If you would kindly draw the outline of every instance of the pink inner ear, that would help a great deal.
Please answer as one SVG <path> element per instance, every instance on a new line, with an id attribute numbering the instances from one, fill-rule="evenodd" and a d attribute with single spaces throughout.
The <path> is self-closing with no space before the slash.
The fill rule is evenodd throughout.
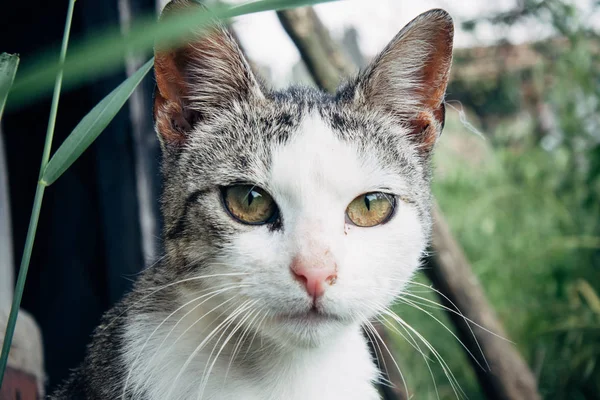
<path id="1" fill-rule="evenodd" d="M 158 130 L 164 140 L 170 143 L 182 143 L 185 138 L 183 134 L 173 126 L 172 121 L 183 117 L 183 112 L 182 99 L 187 93 L 183 76 L 176 65 L 173 53 L 169 52 L 162 53 L 157 52 L 155 56 L 155 74 L 157 85 L 154 102 L 154 115 Z"/>
<path id="2" fill-rule="evenodd" d="M 418 88 L 417 92 L 423 100 L 423 105 L 435 112 L 443 102 L 446 89 L 450 75 L 450 67 L 452 60 L 452 32 L 448 33 L 446 29 L 441 29 L 435 42 L 435 46 L 436 50 L 432 52 L 431 57 L 425 65 L 423 69 L 423 84 Z"/>
<path id="3" fill-rule="evenodd" d="M 444 106 L 443 104 L 433 112 L 425 111 L 422 112 L 410 120 L 410 134 L 419 145 L 419 149 L 425 152 L 430 151 L 437 139 L 444 123 Z"/>

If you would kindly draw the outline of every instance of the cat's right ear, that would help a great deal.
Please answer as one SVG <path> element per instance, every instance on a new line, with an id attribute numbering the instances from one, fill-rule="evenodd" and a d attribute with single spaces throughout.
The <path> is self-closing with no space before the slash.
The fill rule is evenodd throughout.
<path id="1" fill-rule="evenodd" d="M 154 115 L 155 125 L 162 145 L 182 145 L 188 135 L 198 121 L 216 116 L 219 111 L 232 106 L 237 102 L 246 102 L 263 98 L 260 86 L 236 41 L 226 29 L 219 24 L 213 24 L 200 30 L 192 31 L 184 44 L 174 48 L 156 48 L 154 66 L 155 70 L 156 86 L 154 101 Z M 165 6 L 160 18 L 161 21 L 181 13 L 197 12 L 205 7 L 192 0 L 173 0 Z"/>
<path id="2" fill-rule="evenodd" d="M 445 112 L 444 98 L 450 74 L 452 55 L 454 29 L 452 19 L 448 13 L 440 9 L 434 9 L 422 14 L 406 25 L 386 47 L 358 77 L 354 86 L 350 86 L 350 99 L 354 104 L 386 113 L 410 129 L 409 135 L 423 152 L 428 153 L 442 130 L 444 124 Z M 348 94 L 342 91 L 342 98 Z"/>

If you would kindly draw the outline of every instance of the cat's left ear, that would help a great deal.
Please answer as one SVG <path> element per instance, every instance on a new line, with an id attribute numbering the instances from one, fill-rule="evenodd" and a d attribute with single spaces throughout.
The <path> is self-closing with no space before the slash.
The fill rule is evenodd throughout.
<path id="1" fill-rule="evenodd" d="M 154 66 L 155 70 L 156 86 L 154 102 L 154 120 L 162 145 L 180 145 L 184 143 L 189 133 L 198 121 L 220 116 L 223 110 L 233 107 L 236 102 L 247 102 L 264 98 L 261 88 L 239 46 L 226 28 L 219 24 L 215 24 L 190 33 L 189 39 L 177 48 L 156 49 Z M 165 6 L 160 18 L 161 21 L 174 15 L 184 13 L 195 13 L 206 8 L 193 0 L 173 0 Z"/>
<path id="2" fill-rule="evenodd" d="M 350 100 L 360 106 L 378 110 L 387 113 L 409 128 L 411 137 L 421 150 L 429 152 L 443 128 L 445 116 L 444 97 L 450 74 L 452 55 L 454 29 L 452 19 L 445 10 L 435 9 L 424 13 L 417 17 L 404 27 L 388 45 L 360 75 L 351 87 Z M 347 99 L 349 87 L 341 89 L 340 95 Z"/>

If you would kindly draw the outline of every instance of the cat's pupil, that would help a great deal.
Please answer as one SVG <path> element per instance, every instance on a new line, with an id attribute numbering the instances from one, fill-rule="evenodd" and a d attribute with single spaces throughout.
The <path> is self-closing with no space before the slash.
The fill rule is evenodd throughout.
<path id="1" fill-rule="evenodd" d="M 247 199 L 247 206 L 250 207 L 255 198 L 260 197 L 260 195 L 258 192 L 251 190 L 246 197 Z"/>
<path id="2" fill-rule="evenodd" d="M 376 197 L 372 195 L 365 195 L 364 198 L 365 205 L 368 211 L 370 211 L 371 200 L 370 198 L 371 196 Z"/>

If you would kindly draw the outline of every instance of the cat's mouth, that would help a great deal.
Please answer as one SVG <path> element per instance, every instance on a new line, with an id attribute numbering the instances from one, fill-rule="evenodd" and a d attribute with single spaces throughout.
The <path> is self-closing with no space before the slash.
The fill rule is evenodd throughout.
<path id="1" fill-rule="evenodd" d="M 335 315 L 322 312 L 317 307 L 313 306 L 312 308 L 307 311 L 298 313 L 280 315 L 281 321 L 304 323 L 317 324 L 336 321 L 340 321 L 340 317 Z"/>

